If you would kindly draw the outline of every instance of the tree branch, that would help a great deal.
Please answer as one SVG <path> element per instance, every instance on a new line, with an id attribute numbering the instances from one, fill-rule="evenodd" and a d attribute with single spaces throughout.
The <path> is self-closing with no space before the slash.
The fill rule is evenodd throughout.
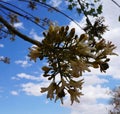
<path id="1" fill-rule="evenodd" d="M 15 10 L 9 8 L 1 4 L 0 3 L 0 7 L 1 7 L 6 10 L 18 15 L 27 19 L 35 24 L 44 30 L 46 30 L 43 26 L 35 22 L 35 20 L 33 20 L 28 16 L 21 13 Z M 24 11 L 27 15 L 28 13 L 23 10 L 21 11 Z M 31 14 L 30 17 L 31 15 L 33 19 L 34 18 L 35 19 L 34 15 L 33 17 Z M 19 8 L 18 8 L 19 10 L 21 9 Z"/>
<path id="2" fill-rule="evenodd" d="M 5 27 L 7 27 L 7 29 L 11 31 L 22 39 L 35 45 L 40 46 L 42 44 L 40 42 L 29 37 L 23 34 L 17 30 L 12 26 L 4 19 L 3 20 L 2 16 L 0 16 L 0 22 L 4 24 Z"/>
<path id="3" fill-rule="evenodd" d="M 81 9 L 83 12 L 86 18 L 87 23 L 91 26 L 92 26 L 91 21 L 90 21 L 88 16 L 85 11 L 82 7 L 82 5 L 80 1 L 81 0 L 77 0 L 79 4 L 79 5 L 81 8 Z"/>
<path id="4" fill-rule="evenodd" d="M 44 2 L 42 2 L 35 0 L 37 1 L 33 1 L 39 4 L 40 6 L 40 3 L 43 7 L 48 8 L 50 8 L 59 13 L 66 17 L 73 22 L 80 28 L 83 29 L 79 24 L 80 23 L 78 23 L 72 18 L 63 12 L 56 8 Z M 18 0 L 24 2 L 29 2 L 29 0 Z"/>

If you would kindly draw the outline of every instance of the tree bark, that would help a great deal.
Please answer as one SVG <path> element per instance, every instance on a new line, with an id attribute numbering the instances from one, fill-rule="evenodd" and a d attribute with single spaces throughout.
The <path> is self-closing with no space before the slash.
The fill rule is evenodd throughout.
<path id="1" fill-rule="evenodd" d="M 11 31 L 16 35 L 20 37 L 22 39 L 35 45 L 40 46 L 42 44 L 40 42 L 29 37 L 23 34 L 17 30 L 11 25 L 1 16 L 0 17 L 0 21 L 3 25 L 4 23 L 4 25 L 7 29 Z"/>

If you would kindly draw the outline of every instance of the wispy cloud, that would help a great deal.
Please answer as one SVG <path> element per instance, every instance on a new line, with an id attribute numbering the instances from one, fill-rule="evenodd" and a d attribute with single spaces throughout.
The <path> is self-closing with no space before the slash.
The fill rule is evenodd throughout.
<path id="1" fill-rule="evenodd" d="M 50 0 L 49 4 L 50 4 L 54 7 L 59 7 L 62 2 L 62 0 Z"/>
<path id="2" fill-rule="evenodd" d="M 24 67 L 29 67 L 33 65 L 29 62 L 28 57 L 26 57 L 25 60 L 19 60 L 15 61 L 15 63 L 21 65 L 19 66 L 26 68 Z"/>
<path id="3" fill-rule="evenodd" d="M 43 95 L 44 94 L 39 91 L 41 91 L 41 87 L 47 87 L 48 86 L 50 82 L 45 78 L 41 75 L 42 76 L 36 76 L 24 73 L 20 73 L 15 76 L 17 77 L 12 77 L 12 79 L 13 79 L 17 80 L 15 79 L 20 80 L 27 80 L 27 82 L 25 83 L 20 84 L 19 86 L 20 88 L 19 87 L 20 91 L 20 92 L 24 92 L 26 95 L 39 96 Z M 13 91 L 12 93 L 14 94 L 16 92 Z"/>
<path id="4" fill-rule="evenodd" d="M 19 95 L 20 94 L 16 91 L 14 90 L 10 92 L 11 94 L 15 96 Z"/>
<path id="5" fill-rule="evenodd" d="M 15 28 L 24 29 L 23 23 L 21 22 L 17 22 L 19 23 L 15 23 L 14 26 Z"/>
<path id="6" fill-rule="evenodd" d="M 18 76 L 17 77 L 20 79 L 25 79 L 30 80 L 41 81 L 41 77 L 38 77 L 34 76 L 24 73 L 20 73 L 16 75 Z"/>
<path id="7" fill-rule="evenodd" d="M 94 86 L 95 85 L 107 83 L 110 82 L 106 79 L 103 78 L 105 77 L 101 77 L 101 78 L 98 76 L 94 74 L 93 76 L 93 74 L 89 74 L 88 76 L 88 74 L 84 76 L 85 82 L 84 80 L 84 85 L 93 85 Z"/>
<path id="8" fill-rule="evenodd" d="M 22 84 L 21 85 L 22 91 L 26 93 L 28 95 L 38 96 L 43 95 L 40 93 L 40 89 L 41 85 L 39 84 L 35 84 L 31 82 L 28 83 Z"/>
<path id="9" fill-rule="evenodd" d="M 120 29 L 119 25 L 120 27 L 120 22 L 118 22 L 119 10 L 119 8 L 115 6 L 116 5 L 111 2 L 113 1 L 106 0 L 102 0 L 103 4 L 103 15 L 105 18 L 105 24 L 109 26 L 108 27 L 109 31 L 106 32 L 103 37 L 108 41 L 112 41 L 117 47 L 118 48 L 114 51 L 119 55 L 120 55 L 120 47 L 119 43 L 120 45 L 119 36 L 120 36 L 119 33 Z M 107 71 L 106 73 L 102 73 L 98 70 L 100 69 L 92 69 L 91 67 L 91 70 L 92 72 L 88 74 L 101 75 L 111 75 L 113 78 L 120 79 L 119 71 L 120 57 L 118 56 L 110 56 L 111 61 L 108 63 L 110 63 L 110 67 Z M 71 21 L 69 25 L 72 29 L 72 27 L 76 28 L 76 33 L 78 34 L 82 34 L 83 32 L 79 27 L 72 22 Z M 81 22 L 80 20 L 80 24 L 83 28 L 84 24 L 84 20 L 85 22 L 84 18 Z M 115 1 L 119 3 L 119 0 L 117 0 Z M 110 10 L 113 9 L 112 11 Z M 115 12 L 117 13 L 114 13 Z"/>
<path id="10" fill-rule="evenodd" d="M 107 114 L 110 107 L 109 103 L 108 105 L 107 103 L 111 97 L 109 93 L 111 91 L 110 88 L 105 86 L 107 82 L 107 84 L 112 84 L 107 76 L 108 75 L 112 77 L 112 79 L 120 79 L 119 69 L 120 69 L 119 65 L 120 63 L 120 57 L 118 56 L 114 56 L 110 57 L 111 61 L 110 62 L 110 67 L 107 71 L 106 73 L 102 73 L 98 70 L 100 69 L 95 69 L 91 68 L 91 72 L 87 73 L 87 71 L 84 75 L 84 82 L 83 88 L 82 90 L 84 95 L 80 98 L 80 103 L 74 103 L 71 107 L 70 104 L 70 98 L 68 97 L 66 98 L 64 106 L 67 107 L 69 107 L 71 110 L 71 114 L 94 114 L 92 113 L 101 114 Z M 105 33 L 104 37 L 105 39 L 113 42 L 117 47 L 116 53 L 117 51 L 119 55 L 120 53 L 120 42 L 119 40 L 120 22 L 118 22 L 119 10 L 110 0 L 102 0 L 103 4 L 104 11 L 103 16 L 105 16 L 105 22 L 109 27 L 109 31 Z M 70 22 L 70 26 L 71 28 L 74 27 L 76 28 L 76 32 L 77 34 L 81 34 L 84 32 L 72 22 Z M 81 26 L 84 26 L 84 18 L 80 23 Z M 118 1 L 119 3 L 119 0 L 115 0 Z M 99 76 L 102 75 L 101 77 Z"/>
<path id="11" fill-rule="evenodd" d="M 3 48 L 5 46 L 2 44 L 0 44 L 0 48 Z"/>
<path id="12" fill-rule="evenodd" d="M 71 113 L 72 114 L 94 114 L 92 113 L 98 114 L 102 114 L 100 113 L 104 114 L 108 114 L 108 109 L 110 106 L 109 105 L 107 106 L 104 104 L 99 104 L 93 103 L 95 104 L 91 103 L 93 104 L 85 104 L 87 105 L 81 104 L 79 107 L 79 104 L 74 105 L 73 108 L 77 109 L 76 110 L 72 110 Z"/>
<path id="13" fill-rule="evenodd" d="M 95 76 L 91 76 L 91 79 L 90 80 L 90 77 L 89 75 L 89 78 L 86 78 L 84 79 L 85 85 L 84 83 L 82 91 L 84 95 L 80 98 L 80 103 L 78 104 L 79 103 L 74 103 L 71 107 L 70 103 L 70 99 L 71 98 L 67 97 L 63 106 L 67 107 L 71 109 L 71 114 L 91 114 L 95 112 L 97 114 L 101 114 L 100 110 L 102 110 L 102 114 L 107 114 L 109 107 L 110 106 L 103 103 L 101 103 L 103 102 L 98 100 L 104 100 L 104 102 L 107 102 L 110 98 L 111 97 L 109 93 L 110 91 L 111 90 L 107 87 L 103 87 L 99 84 L 107 82 L 107 80 L 99 78 L 98 76 L 98 78 Z"/>
<path id="14" fill-rule="evenodd" d="M 28 63 L 28 61 L 24 60 L 19 60 L 15 61 L 16 64 L 20 64 L 21 67 L 28 67 L 32 65 L 33 64 Z"/>
<path id="15" fill-rule="evenodd" d="M 38 96 L 40 96 L 46 93 L 41 93 L 40 90 L 41 92 L 41 87 L 47 87 L 48 86 L 50 82 L 46 79 L 41 76 L 41 81 L 39 83 L 27 82 L 29 83 L 24 83 L 20 85 L 21 89 L 21 91 L 22 91 L 27 95 Z"/>
<path id="16" fill-rule="evenodd" d="M 29 34 L 30 34 L 33 39 L 40 41 L 44 38 L 40 36 L 34 31 L 36 30 L 32 29 Z"/>

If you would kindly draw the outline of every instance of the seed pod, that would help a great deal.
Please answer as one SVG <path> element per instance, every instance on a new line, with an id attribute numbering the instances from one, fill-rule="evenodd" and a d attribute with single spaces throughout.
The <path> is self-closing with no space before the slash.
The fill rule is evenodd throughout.
<path id="1" fill-rule="evenodd" d="M 42 69 L 43 71 L 48 72 L 49 72 L 50 68 L 46 66 L 43 66 Z"/>
<path id="2" fill-rule="evenodd" d="M 88 38 L 87 34 L 81 34 L 79 41 L 83 41 L 82 40 L 84 41 L 88 39 Z"/>
<path id="3" fill-rule="evenodd" d="M 94 68 L 99 68 L 99 64 L 94 62 L 93 64 L 92 64 Z"/>
<path id="4" fill-rule="evenodd" d="M 69 26 L 66 26 L 66 31 L 70 30 L 69 29 Z"/>
<path id="5" fill-rule="evenodd" d="M 63 32 L 64 30 L 64 26 L 62 26 L 60 30 Z"/>
<path id="6" fill-rule="evenodd" d="M 103 71 L 104 73 L 106 69 L 107 70 L 109 67 L 108 63 L 104 62 L 102 62 L 101 64 L 100 62 L 100 67 L 101 73 Z"/>
<path id="7" fill-rule="evenodd" d="M 69 34 L 71 38 L 75 35 L 75 28 L 72 28 Z"/>
<path id="8" fill-rule="evenodd" d="M 43 32 L 44 37 L 46 37 L 47 36 L 45 32 Z"/>
<path id="9" fill-rule="evenodd" d="M 58 97 L 60 98 L 65 97 L 65 93 L 63 88 L 62 90 L 58 92 Z"/>

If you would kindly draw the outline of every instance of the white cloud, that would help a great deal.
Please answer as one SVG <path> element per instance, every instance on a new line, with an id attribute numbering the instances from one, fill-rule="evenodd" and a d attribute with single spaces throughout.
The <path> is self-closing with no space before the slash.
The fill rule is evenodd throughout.
<path id="1" fill-rule="evenodd" d="M 17 23 L 15 23 L 14 26 L 15 28 L 24 29 L 23 23 L 21 22 Z"/>
<path id="2" fill-rule="evenodd" d="M 22 91 L 26 93 L 27 95 L 40 96 L 41 95 L 40 88 L 41 87 L 40 84 L 28 83 L 24 84 L 22 84 L 21 87 L 22 87 Z"/>
<path id="3" fill-rule="evenodd" d="M 71 107 L 70 104 L 70 99 L 71 98 L 67 97 L 63 106 L 66 107 L 70 108 L 71 110 L 71 114 L 93 114 L 95 112 L 97 114 L 101 114 L 101 110 L 102 112 L 102 114 L 107 114 L 109 107 L 109 105 L 107 105 L 99 101 L 98 103 L 98 100 L 101 100 L 108 101 L 111 96 L 109 95 L 111 94 L 108 94 L 110 90 L 107 86 L 107 88 L 103 87 L 100 85 L 99 84 L 95 86 L 91 85 L 91 83 L 89 83 L 89 81 L 90 80 L 86 80 L 84 81 L 90 84 L 86 85 L 87 84 L 83 85 L 83 87 L 82 91 L 84 95 L 82 97 L 81 95 L 80 102 L 81 103 L 74 103 Z M 99 83 L 103 82 L 102 81 L 102 80 L 98 82 Z M 93 78 L 92 80 L 94 80 Z"/>
<path id="4" fill-rule="evenodd" d="M 118 22 L 118 18 L 120 13 L 119 12 L 119 7 L 118 7 L 110 0 L 102 0 L 104 5 L 103 9 L 104 8 L 103 16 L 104 14 L 106 21 L 106 23 L 109 27 L 109 31 L 107 32 L 105 32 L 107 33 L 103 36 L 107 39 L 113 42 L 117 47 L 116 51 L 118 55 L 119 54 L 120 56 L 120 39 L 119 41 L 120 34 L 119 36 L 120 32 L 119 34 L 120 30 L 120 22 Z M 119 68 L 120 70 L 119 64 L 120 66 L 120 57 L 118 56 L 114 56 L 110 57 L 111 59 L 110 63 L 110 67 L 107 72 L 107 74 L 112 75 L 113 78 L 120 79 Z M 120 1 L 118 0 L 115 1 L 120 4 Z"/>
<path id="5" fill-rule="evenodd" d="M 36 96 L 40 96 L 46 93 L 41 93 L 40 90 L 41 92 L 41 87 L 47 87 L 48 86 L 50 82 L 45 80 L 43 82 L 41 79 L 41 83 L 34 83 L 30 82 L 22 84 L 21 83 L 21 88 L 23 89 L 20 89 L 28 95 Z"/>
<path id="6" fill-rule="evenodd" d="M 13 95 L 16 96 L 19 94 L 18 92 L 13 90 L 14 91 L 9 92 Z"/>
<path id="7" fill-rule="evenodd" d="M 76 110 L 72 110 L 71 113 L 72 114 L 94 114 L 92 113 L 98 114 L 102 114 L 100 113 L 105 114 L 109 113 L 108 112 L 108 109 L 109 105 L 107 106 L 103 104 L 91 104 L 83 105 L 85 104 L 78 106 L 76 106 L 80 104 L 78 104 L 77 103 L 74 107 L 74 108 L 77 107 Z"/>
<path id="8" fill-rule="evenodd" d="M 36 40 L 40 41 L 44 38 L 42 37 L 40 37 L 34 30 L 33 28 L 30 32 L 31 37 L 32 37 Z"/>
<path id="9" fill-rule="evenodd" d="M 120 37 L 119 33 L 120 29 L 120 22 L 118 21 L 119 13 L 120 15 L 119 11 L 119 7 L 118 7 L 110 0 L 102 0 L 103 6 L 103 15 L 105 18 L 105 22 L 107 26 L 108 24 L 108 29 L 110 30 L 106 32 L 103 37 L 108 41 L 112 41 L 117 47 L 118 48 L 114 51 L 119 55 L 120 55 L 120 42 L 119 37 Z M 95 69 L 91 68 L 91 70 L 92 72 L 88 74 L 95 75 L 111 75 L 113 78 L 120 79 L 119 69 L 120 69 L 119 65 L 120 63 L 120 57 L 118 56 L 110 56 L 111 61 L 109 63 L 110 68 L 108 69 L 106 73 L 102 73 L 98 70 L 100 69 Z M 69 26 L 71 27 L 69 28 L 74 28 L 72 27 L 76 28 L 76 33 L 79 34 L 83 33 L 83 31 L 76 25 L 74 24 L 76 23 L 70 22 Z M 80 20 L 80 24 L 83 28 L 84 26 L 84 20 L 85 22 L 84 18 L 81 22 Z M 115 1 L 118 3 L 120 3 L 120 1 L 118 0 Z"/>
<path id="10" fill-rule="evenodd" d="M 0 44 L 0 48 L 3 48 L 5 46 L 2 44 Z"/>
<path id="11" fill-rule="evenodd" d="M 120 80 L 120 65 L 119 67 L 120 63 L 120 57 L 118 56 L 114 57 L 111 57 L 110 66 L 111 67 L 107 70 L 107 74 L 112 76 L 113 78 L 118 79 Z"/>
<path id="12" fill-rule="evenodd" d="M 90 100 L 93 99 L 106 99 L 110 98 L 109 94 L 108 94 L 110 90 L 108 89 L 110 88 L 101 87 L 100 85 L 94 86 L 90 85 L 88 86 L 83 86 L 83 93 L 85 98 L 89 98 Z"/>
<path id="13" fill-rule="evenodd" d="M 11 77 L 12 80 L 21 80 L 17 77 Z"/>
<path id="14" fill-rule="evenodd" d="M 24 73 L 21 73 L 17 74 L 17 76 L 18 78 L 31 80 L 40 81 L 41 79 L 41 77 L 38 77 L 34 76 Z"/>
<path id="15" fill-rule="evenodd" d="M 19 60 L 15 61 L 16 64 L 20 64 L 22 68 L 23 67 L 28 67 L 32 65 L 33 64 L 28 63 L 28 61 L 26 60 Z"/>
<path id="16" fill-rule="evenodd" d="M 54 7 L 59 7 L 62 2 L 62 0 L 50 0 L 49 4 L 50 4 Z"/>
<path id="17" fill-rule="evenodd" d="M 102 86 L 102 84 L 109 83 L 109 82 L 104 76 L 107 75 L 112 75 L 113 78 L 118 78 L 120 79 L 119 71 L 120 57 L 116 57 L 118 56 L 114 57 L 111 57 L 110 68 L 108 69 L 106 74 L 100 72 L 99 69 L 94 69 L 90 70 L 93 72 L 89 73 L 85 73 L 84 80 L 85 78 L 85 82 L 83 86 L 83 90 L 82 90 L 84 94 L 85 95 L 80 98 L 80 103 L 74 103 L 71 107 L 70 104 L 70 100 L 68 96 L 66 99 L 64 105 L 65 107 L 69 107 L 71 110 L 71 114 L 94 114 L 92 113 L 99 114 L 107 114 L 109 106 L 109 105 L 104 104 L 102 101 L 101 102 L 97 100 L 103 99 L 102 100 L 109 100 L 110 96 L 111 97 L 108 93 L 109 93 L 110 89 L 107 87 Z M 106 22 L 109 26 L 109 31 L 103 36 L 107 39 L 112 41 L 118 46 L 117 50 L 119 54 L 120 52 L 120 43 L 119 38 L 120 24 L 117 19 L 118 18 L 119 10 L 109 1 L 111 0 L 103 0 L 104 6 L 105 6 L 104 15 L 106 18 Z M 40 88 L 45 86 L 46 88 L 49 83 L 46 78 L 40 77 L 36 77 L 25 73 L 21 73 L 16 76 L 21 79 L 36 80 L 41 81 L 41 83 L 32 83 L 32 82 L 21 84 L 22 91 L 26 93 L 28 95 L 39 96 L 43 95 L 40 92 Z M 83 31 L 77 26 L 72 22 L 70 24 L 71 29 L 72 27 L 76 28 L 76 33 L 79 34 L 83 33 Z M 41 41 L 41 37 L 37 35 L 35 31 L 33 29 L 30 33 L 30 34 L 33 38 L 38 40 Z M 83 26 L 83 22 L 85 21 L 81 21 L 80 24 L 81 25 Z M 103 77 L 98 77 L 98 75 L 104 75 Z M 115 13 L 116 11 L 116 15 Z"/>
<path id="18" fill-rule="evenodd" d="M 106 23 L 108 26 L 109 31 L 107 33 L 106 31 L 105 38 L 107 38 L 108 40 L 112 40 L 118 47 L 120 53 L 120 44 L 119 46 L 120 42 L 118 39 L 119 39 L 120 24 L 119 20 L 118 22 L 119 13 L 120 15 L 119 11 L 119 7 L 118 7 L 110 0 L 102 0 L 103 2 L 103 6 L 104 12 L 103 10 L 103 15 L 105 18 Z M 118 0 L 115 1 L 119 3 L 120 3 L 120 1 Z"/>
<path id="19" fill-rule="evenodd" d="M 70 29 L 75 28 L 76 32 L 75 30 L 76 34 L 80 35 L 84 33 L 84 31 L 77 25 L 73 22 L 70 22 L 69 25 Z M 85 19 L 83 18 L 78 24 L 82 27 L 86 26 L 85 25 Z"/>
<path id="20" fill-rule="evenodd" d="M 34 83 L 36 82 L 32 83 L 34 82 L 29 82 L 21 84 L 20 87 L 21 89 L 20 90 L 28 95 L 36 96 L 40 96 L 44 94 L 44 93 L 39 92 L 41 91 L 41 87 L 48 87 L 48 86 L 50 83 L 50 81 L 49 81 L 41 75 L 41 76 L 38 77 L 24 73 L 19 73 L 21 74 L 17 74 L 17 80 L 18 79 L 27 79 L 28 81 L 32 80 L 30 81 L 39 81 L 39 83 Z M 16 80 L 16 77 L 14 77 L 15 78 Z"/>
<path id="21" fill-rule="evenodd" d="M 0 56 L 0 60 L 4 60 L 5 57 L 4 56 Z"/>
<path id="22" fill-rule="evenodd" d="M 67 107 L 69 107 L 71 110 L 71 114 L 94 114 L 92 113 L 99 114 L 107 114 L 110 107 L 110 105 L 104 103 L 108 101 L 111 97 L 109 93 L 110 89 L 109 87 L 105 87 L 104 84 L 107 83 L 111 83 L 106 76 L 107 75 L 111 75 L 112 77 L 113 78 L 120 79 L 120 73 L 119 75 L 120 70 L 118 69 L 120 69 L 119 64 L 120 66 L 120 57 L 118 56 L 110 56 L 111 61 L 110 62 L 110 67 L 107 71 L 106 73 L 101 73 L 99 69 L 95 69 L 91 68 L 91 72 L 86 72 L 84 75 L 84 81 L 83 90 L 82 90 L 84 95 L 80 98 L 80 103 L 74 103 L 71 107 L 69 97 L 66 98 L 64 106 Z M 117 47 L 116 52 L 118 52 L 119 55 L 120 53 L 120 39 L 119 41 L 120 22 L 118 22 L 118 17 L 120 13 L 119 12 L 119 8 L 109 0 L 102 0 L 104 7 L 103 16 L 105 16 L 106 23 L 109 27 L 109 31 L 105 33 L 104 37 L 105 39 L 113 42 Z M 69 23 L 71 24 L 69 24 L 71 28 L 76 28 L 76 33 L 79 34 L 83 33 L 84 32 L 72 22 Z M 83 19 L 80 23 L 80 24 L 83 28 L 84 22 L 84 20 Z M 119 3 L 120 3 L 120 1 L 118 0 L 115 1 Z M 104 75 L 102 76 L 100 78 L 100 75 Z M 102 102 L 103 101 L 105 102 Z"/>
<path id="23" fill-rule="evenodd" d="M 28 58 L 26 56 L 25 60 L 19 60 L 15 61 L 15 63 L 21 65 L 19 66 L 26 68 L 24 67 L 29 67 L 33 65 L 31 63 L 30 65 Z"/>
<path id="24" fill-rule="evenodd" d="M 103 78 L 101 78 L 95 75 L 89 75 L 91 74 L 84 76 L 85 81 L 83 82 L 85 82 L 84 85 L 94 85 L 99 84 L 108 83 L 108 80 Z"/>

